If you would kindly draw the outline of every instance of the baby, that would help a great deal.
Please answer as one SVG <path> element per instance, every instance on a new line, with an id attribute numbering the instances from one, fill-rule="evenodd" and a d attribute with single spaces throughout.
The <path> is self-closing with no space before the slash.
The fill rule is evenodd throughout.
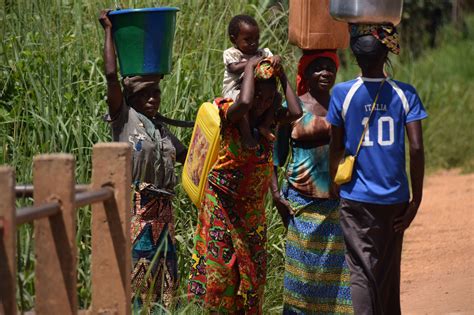
<path id="1" fill-rule="evenodd" d="M 263 58 L 269 58 L 272 66 L 277 69 L 281 61 L 280 56 L 273 56 L 269 48 L 259 49 L 259 40 L 260 34 L 258 25 L 253 17 L 246 15 L 237 15 L 232 18 L 228 27 L 228 32 L 230 39 L 234 46 L 224 51 L 223 56 L 225 68 L 222 93 L 224 97 L 233 99 L 235 101 L 239 96 L 240 92 L 241 76 L 249 59 L 253 56 L 257 55 Z M 248 113 L 241 120 L 238 125 L 244 146 L 250 149 L 256 148 L 258 144 L 257 140 L 253 137 L 248 118 Z M 259 123 L 257 128 L 260 134 L 270 141 L 274 141 L 275 137 L 270 130 L 274 120 L 274 108 L 269 108 L 265 113 L 261 123 Z"/>

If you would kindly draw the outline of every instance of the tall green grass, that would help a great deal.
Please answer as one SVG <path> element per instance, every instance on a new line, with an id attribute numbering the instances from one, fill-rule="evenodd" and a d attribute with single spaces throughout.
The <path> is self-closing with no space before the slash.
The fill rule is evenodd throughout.
<path id="1" fill-rule="evenodd" d="M 416 87 L 429 114 L 429 118 L 423 122 L 427 165 L 430 171 L 442 168 L 460 167 L 465 171 L 474 172 L 474 129 L 472 123 L 474 119 L 474 16 L 467 18 L 467 24 L 469 28 L 469 33 L 465 35 L 448 26 L 442 34 L 441 40 L 443 44 L 440 49 L 434 50 L 422 56 L 415 62 L 411 62 L 397 66 L 397 75 L 400 79 L 411 83 Z"/>
<path id="2" fill-rule="evenodd" d="M 0 57 L 0 164 L 9 164 L 16 168 L 17 182 L 32 182 L 31 160 L 35 154 L 55 152 L 70 152 L 76 156 L 76 177 L 78 182 L 89 182 L 91 168 L 91 146 L 98 141 L 110 141 L 108 126 L 100 119 L 106 111 L 102 54 L 103 32 L 96 19 L 101 8 L 113 8 L 117 4 L 124 7 L 175 6 L 179 8 L 172 74 L 166 76 L 162 84 L 162 113 L 173 118 L 194 119 L 199 104 L 220 95 L 223 68 L 222 51 L 231 45 L 226 34 L 227 23 L 233 15 L 244 12 L 255 16 L 261 25 L 261 45 L 282 55 L 289 76 L 294 77 L 299 51 L 287 43 L 287 15 L 277 10 L 265 11 L 264 1 L 188 0 L 146 1 L 62 0 L 6 1 L 0 13 L 1 36 Z M 473 33 L 474 21 L 471 17 L 468 24 L 471 31 L 468 38 L 461 38 L 453 30 L 446 30 L 442 48 L 429 52 L 414 62 L 409 56 L 392 60 L 395 78 L 412 83 L 417 87 L 430 115 L 424 126 L 428 166 L 432 168 L 447 167 L 471 167 L 473 158 L 472 129 L 469 123 L 472 119 L 473 75 L 474 68 Z M 277 215 L 267 202 L 268 240 L 268 276 L 264 308 L 266 313 L 277 313 L 281 311 L 284 237 L 284 229 Z M 177 196 L 174 201 L 179 249 L 180 294 L 184 295 L 197 212 L 181 188 L 177 186 Z M 18 236 L 19 307 L 25 310 L 34 307 L 34 264 L 32 226 L 26 225 L 21 228 Z M 90 302 L 90 208 L 78 210 L 78 230 L 77 237 L 79 261 L 78 276 L 78 291 L 81 308 L 87 308 Z M 349 57 L 349 67 L 340 71 L 338 81 L 349 79 L 357 75 L 357 68 Z M 189 141 L 191 131 L 187 129 L 173 129 L 184 144 Z M 183 313 L 193 313 L 195 307 L 189 306 Z"/>

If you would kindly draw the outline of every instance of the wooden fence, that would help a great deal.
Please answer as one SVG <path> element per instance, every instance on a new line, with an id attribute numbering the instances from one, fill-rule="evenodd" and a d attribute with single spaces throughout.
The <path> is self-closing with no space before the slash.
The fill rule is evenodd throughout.
<path id="1" fill-rule="evenodd" d="M 74 177 L 75 163 L 73 155 L 57 154 L 35 156 L 33 164 L 33 186 L 15 186 L 15 175 L 12 167 L 0 167 L 0 314 L 17 314 L 16 297 L 16 244 L 17 226 L 29 222 L 34 222 L 35 255 L 36 259 L 35 272 L 35 314 L 78 314 L 77 281 L 76 215 L 76 208 L 92 204 L 92 255 L 91 259 L 92 297 L 91 308 L 84 313 L 91 314 L 131 314 L 131 291 L 130 216 L 131 151 L 129 145 L 124 143 L 102 143 L 94 146 L 91 184 L 87 186 L 76 186 Z M 34 196 L 34 206 L 18 209 L 14 208 L 16 198 L 30 195 Z"/>

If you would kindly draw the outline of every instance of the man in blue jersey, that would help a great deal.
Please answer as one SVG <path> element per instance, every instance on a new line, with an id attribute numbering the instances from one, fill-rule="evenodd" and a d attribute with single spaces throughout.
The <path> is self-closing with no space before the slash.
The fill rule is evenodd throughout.
<path id="1" fill-rule="evenodd" d="M 368 120 L 368 126 L 356 158 L 351 181 L 333 189 L 336 194 L 338 190 L 341 198 L 341 220 L 347 252 L 346 258 L 351 274 L 351 290 L 355 314 L 400 314 L 400 268 L 403 233 L 413 220 L 421 203 L 424 172 L 424 154 L 421 122 L 427 115 L 415 89 L 411 85 L 388 78 L 384 71 L 384 66 L 388 59 L 388 51 L 399 54 L 398 34 L 392 25 L 351 25 L 351 47 L 362 73 L 361 77 L 336 85 L 333 89 L 327 120 L 332 126 L 332 135 L 330 149 L 330 171 L 333 178 L 344 155 L 355 155 Z M 408 136 L 410 157 L 411 198 L 405 166 L 405 130 Z"/>

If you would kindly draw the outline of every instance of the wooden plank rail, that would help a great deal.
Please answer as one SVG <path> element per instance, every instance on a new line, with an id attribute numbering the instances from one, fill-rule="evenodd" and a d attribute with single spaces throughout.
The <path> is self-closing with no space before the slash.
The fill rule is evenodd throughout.
<path id="1" fill-rule="evenodd" d="M 58 213 L 61 211 L 61 206 L 59 202 L 56 201 L 38 206 L 27 207 L 21 208 L 16 211 L 16 224 L 19 225 L 32 222 L 36 220 L 49 217 Z"/>
<path id="2" fill-rule="evenodd" d="M 16 213 L 16 224 L 19 225 L 31 222 L 36 220 L 54 215 L 58 213 L 61 209 L 61 204 L 55 201 L 49 203 L 38 206 L 26 207 L 18 209 Z M 75 208 L 82 207 L 94 203 L 104 201 L 108 199 L 113 197 L 113 189 L 105 187 L 95 191 L 89 191 L 77 194 L 76 193 L 75 200 Z M 0 224 L 2 224 L 1 220 Z"/>
<path id="3" fill-rule="evenodd" d="M 0 314 L 17 314 L 16 296 L 16 226 L 34 221 L 35 253 L 36 258 L 35 271 L 35 310 L 30 313 L 37 314 L 86 314 L 78 310 L 77 285 L 76 209 L 92 203 L 92 302 L 87 314 L 131 314 L 131 283 L 130 231 L 131 147 L 125 143 L 95 144 L 93 151 L 92 185 L 74 185 L 75 164 L 73 155 L 63 154 L 40 155 L 34 158 L 33 169 L 33 185 L 15 185 L 14 172 L 11 167 L 0 167 Z M 33 197 L 35 205 L 15 210 L 15 198 Z"/>
<path id="4" fill-rule="evenodd" d="M 17 185 L 15 186 L 15 190 L 16 198 L 28 198 L 33 197 L 33 193 L 34 189 L 33 185 L 28 185 L 23 184 L 25 185 Z M 83 192 L 88 190 L 89 186 L 90 185 L 80 184 L 76 184 L 75 187 L 75 192 L 78 193 Z"/>
<path id="5" fill-rule="evenodd" d="M 114 192 L 113 188 L 109 187 L 104 187 L 94 191 L 89 191 L 77 194 L 76 193 L 75 200 L 75 204 L 76 208 L 82 207 L 88 205 L 99 202 L 106 201 L 114 197 Z"/>

